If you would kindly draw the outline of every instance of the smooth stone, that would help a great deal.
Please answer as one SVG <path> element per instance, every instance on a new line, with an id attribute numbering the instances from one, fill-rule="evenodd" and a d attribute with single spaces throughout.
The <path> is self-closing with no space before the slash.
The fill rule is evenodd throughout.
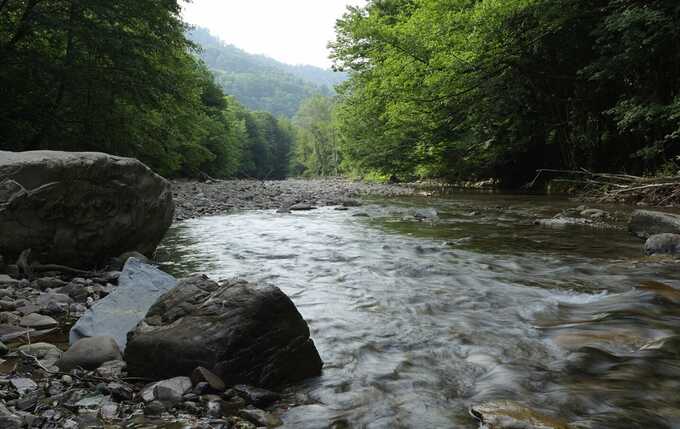
<path id="1" fill-rule="evenodd" d="M 628 225 L 628 229 L 632 234 L 645 239 L 653 235 L 658 234 L 670 233 L 675 234 L 680 234 L 680 215 L 662 212 L 647 210 L 635 210 L 632 215 Z"/>
<path id="2" fill-rule="evenodd" d="M 165 397 L 165 401 L 172 401 L 178 398 L 177 402 L 181 401 L 183 395 L 192 389 L 192 383 L 189 377 L 180 376 L 152 383 L 144 387 L 141 392 L 142 399 L 146 402 L 150 402 L 154 400 L 159 400 L 159 394 Z"/>
<path id="3" fill-rule="evenodd" d="M 97 337 L 90 337 L 81 339 L 72 345 L 63 355 L 61 359 L 57 362 L 57 366 L 63 371 L 69 371 L 76 368 L 81 367 L 87 370 L 94 370 L 98 368 L 105 362 L 122 360 L 122 355 L 118 346 L 114 338 L 109 336 L 99 336 Z"/>
<path id="4" fill-rule="evenodd" d="M 106 297 L 93 304 L 70 330 L 69 340 L 71 344 L 85 337 L 104 336 L 110 336 L 115 339 L 120 349 L 125 350 L 128 332 L 134 329 L 145 316 L 148 310 L 161 295 L 174 288 L 177 282 L 175 278 L 165 273 L 153 266 L 133 258 L 129 258 L 119 278 L 119 285 Z"/>
<path id="5" fill-rule="evenodd" d="M 308 211 L 312 210 L 317 209 L 317 207 L 304 203 L 300 203 L 292 205 L 288 209 L 291 211 Z"/>
<path id="6" fill-rule="evenodd" d="M 673 255 L 680 253 L 680 234 L 663 233 L 661 234 L 656 234 L 649 237 L 646 241 L 644 246 L 645 254 L 650 255 L 666 254 Z"/>
<path id="7" fill-rule="evenodd" d="M 39 278 L 34 281 L 34 283 L 37 289 L 42 290 L 53 289 L 57 289 L 62 287 L 66 285 L 67 283 L 55 277 L 42 277 L 44 278 Z"/>
<path id="8" fill-rule="evenodd" d="M 52 366 L 62 357 L 62 351 L 54 344 L 40 342 L 42 343 L 36 343 L 20 346 L 17 350 L 20 352 L 34 357 L 41 361 L 41 363 L 47 366 Z"/>
<path id="9" fill-rule="evenodd" d="M 25 316 L 20 320 L 19 325 L 24 327 L 33 328 L 42 328 L 53 327 L 58 326 L 58 322 L 50 316 L 43 315 L 36 313 L 32 313 Z"/>

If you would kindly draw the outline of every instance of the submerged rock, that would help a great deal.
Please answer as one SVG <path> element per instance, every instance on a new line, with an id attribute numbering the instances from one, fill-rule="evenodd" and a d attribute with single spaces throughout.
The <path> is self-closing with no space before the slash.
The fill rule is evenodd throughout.
<path id="1" fill-rule="evenodd" d="M 647 255 L 664 254 L 676 254 L 680 253 L 680 234 L 665 233 L 661 234 L 656 234 L 651 236 L 646 240 L 644 248 Z"/>
<path id="2" fill-rule="evenodd" d="M 149 311 L 145 318 L 130 334 L 125 356 L 130 375 L 152 377 L 158 379 L 190 374 L 198 366 L 209 368 L 228 385 L 243 383 L 269 387 L 300 380 L 320 374 L 322 362 L 310 336 L 308 326 L 290 299 L 278 287 L 260 286 L 244 282 L 233 282 L 220 285 L 204 276 L 194 276 L 180 281 L 177 287 L 160 298 Z"/>
<path id="3" fill-rule="evenodd" d="M 648 238 L 653 235 L 667 233 L 680 234 L 680 216 L 673 214 L 647 210 L 636 210 L 632 215 L 628 227 L 630 232 L 641 238 Z"/>
<path id="4" fill-rule="evenodd" d="M 15 260 L 24 249 L 30 248 L 34 257 L 44 262 L 81 266 L 94 265 L 127 251 L 135 250 L 145 254 L 152 254 L 172 222 L 174 209 L 170 184 L 138 160 L 99 153 L 46 151 L 11 152 L 0 151 L 0 254 L 8 260 Z"/>
<path id="5" fill-rule="evenodd" d="M 71 344 L 85 337 L 110 336 L 114 338 L 120 349 L 124 351 L 127 341 L 127 333 L 135 327 L 158 298 L 176 285 L 176 279 L 153 266 L 144 263 L 134 258 L 129 258 L 118 280 L 119 284 L 109 295 L 94 304 L 77 322 L 70 331 L 69 340 Z"/>
<path id="6" fill-rule="evenodd" d="M 569 429 L 569 425 L 565 422 L 556 419 L 542 414 L 513 401 L 495 401 L 471 407 L 470 414 L 483 424 L 485 429 Z"/>

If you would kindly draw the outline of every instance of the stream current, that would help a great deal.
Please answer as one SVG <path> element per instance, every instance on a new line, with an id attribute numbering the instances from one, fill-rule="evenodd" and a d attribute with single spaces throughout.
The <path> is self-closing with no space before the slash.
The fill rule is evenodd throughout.
<path id="1" fill-rule="evenodd" d="M 190 220 L 174 225 L 159 250 L 166 269 L 178 276 L 201 271 L 216 279 L 237 277 L 276 285 L 289 295 L 311 327 L 311 334 L 325 363 L 323 375 L 293 388 L 308 399 L 282 415 L 286 428 L 476 428 L 480 425 L 470 416 L 468 407 L 496 400 L 510 400 L 576 428 L 680 428 L 680 335 L 680 280 L 677 262 L 669 259 L 642 257 L 642 243 L 622 229 L 573 226 L 550 228 L 534 225 L 533 219 L 550 217 L 575 203 L 549 197 L 488 194 L 462 194 L 439 198 L 407 198 L 365 201 L 363 206 L 339 212 L 330 207 L 284 215 L 270 211 L 254 211 Z M 626 208 L 609 208 L 614 216 L 626 217 Z"/>

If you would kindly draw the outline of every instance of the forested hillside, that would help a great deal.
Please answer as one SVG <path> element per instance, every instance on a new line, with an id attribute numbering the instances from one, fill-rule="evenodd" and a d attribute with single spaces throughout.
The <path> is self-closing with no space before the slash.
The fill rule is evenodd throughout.
<path id="1" fill-rule="evenodd" d="M 223 177 L 248 177 L 281 178 L 286 176 L 293 133 L 290 124 L 267 113 L 251 113 L 232 98 L 226 98 L 205 66 L 198 61 L 185 35 L 186 28 L 180 17 L 180 6 L 178 1 L 124 0 L 114 2 L 55 0 L 27 1 L 9 0 L 0 2 L 0 143 L 3 150 L 50 149 L 76 151 L 99 151 L 138 158 L 162 174 L 192 176 L 202 173 Z"/>
<path id="2" fill-rule="evenodd" d="M 200 56 L 216 77 L 217 81 L 226 93 L 232 95 L 250 109 L 269 112 L 277 116 L 293 117 L 303 100 L 317 94 L 330 95 L 333 91 L 333 86 L 345 80 L 345 75 L 311 66 L 285 64 L 264 56 L 249 54 L 235 46 L 226 44 L 210 34 L 205 28 L 195 28 L 188 33 L 188 37 L 200 47 Z"/>
<path id="3" fill-rule="evenodd" d="M 499 0 L 372 0 L 363 8 L 352 8 L 337 24 L 337 39 L 332 45 L 336 66 L 350 73 L 351 79 L 340 87 L 339 99 L 328 122 L 339 137 L 344 171 L 410 178 L 433 176 L 451 179 L 494 178 L 509 186 L 521 185 L 534 175 L 537 168 L 568 168 L 648 174 L 676 173 L 680 168 L 680 49 L 680 6 L 676 0 Z"/>

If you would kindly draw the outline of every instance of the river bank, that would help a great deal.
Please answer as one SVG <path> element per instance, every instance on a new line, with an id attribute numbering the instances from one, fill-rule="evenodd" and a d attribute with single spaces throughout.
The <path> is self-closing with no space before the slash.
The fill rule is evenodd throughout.
<path id="1" fill-rule="evenodd" d="M 326 178 L 322 179 L 290 179 L 282 181 L 238 180 L 208 180 L 203 182 L 188 180 L 172 180 L 173 195 L 175 202 L 175 220 L 179 221 L 198 217 L 225 214 L 237 211 L 264 209 L 288 209 L 298 204 L 302 207 L 311 206 L 353 205 L 356 198 L 367 195 L 389 197 L 414 195 L 418 192 L 414 187 L 389 184 L 370 183 L 340 178 Z"/>

